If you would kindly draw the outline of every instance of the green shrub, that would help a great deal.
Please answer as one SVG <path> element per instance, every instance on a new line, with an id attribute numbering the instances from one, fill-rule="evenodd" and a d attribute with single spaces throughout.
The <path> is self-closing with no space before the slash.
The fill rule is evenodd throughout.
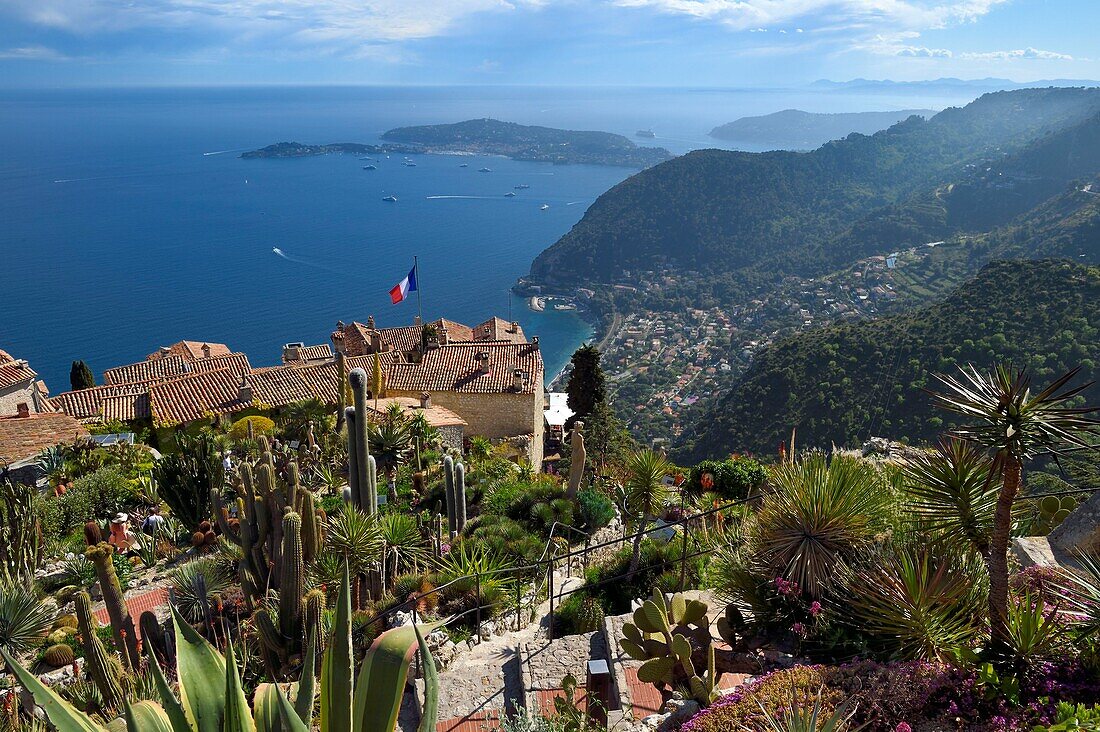
<path id="1" fill-rule="evenodd" d="M 141 501 L 131 482 L 119 467 L 112 466 L 101 468 L 76 480 L 63 495 L 55 497 L 47 495 L 40 496 L 35 502 L 36 514 L 42 523 L 43 534 L 47 536 L 63 536 L 90 520 L 102 521 L 121 511 L 126 511 Z"/>
<path id="2" fill-rule="evenodd" d="M 581 528 L 587 532 L 592 533 L 608 525 L 615 517 L 615 507 L 610 498 L 598 491 L 590 489 L 580 491 L 577 495 L 577 503 L 581 521 Z"/>
<path id="3" fill-rule="evenodd" d="M 235 440 L 240 440 L 247 439 L 249 424 L 251 424 L 255 436 L 263 435 L 270 436 L 274 434 L 276 425 L 272 419 L 259 415 L 250 415 L 242 418 L 234 422 L 230 428 L 229 433 L 231 438 Z"/>
<path id="4" fill-rule="evenodd" d="M 621 614 L 630 611 L 631 600 L 650 596 L 653 587 L 658 587 L 665 592 L 679 590 L 679 583 L 682 549 L 681 541 L 674 541 L 668 544 L 648 539 L 641 544 L 641 557 L 638 570 L 631 575 L 627 575 L 632 557 L 632 549 L 629 545 L 619 550 L 610 560 L 588 569 L 585 575 L 587 593 L 599 600 L 604 610 L 610 614 Z M 686 570 L 685 589 L 697 588 L 704 573 L 707 554 L 686 560 Z M 688 541 L 688 555 L 693 554 L 700 549 L 692 539 Z"/>
<path id="5" fill-rule="evenodd" d="M 746 457 L 737 457 L 721 461 L 707 460 L 701 462 L 692 469 L 689 480 L 689 488 L 697 494 L 713 491 L 731 500 L 745 498 L 752 489 L 762 485 L 767 476 L 764 467 L 754 459 Z M 713 483 L 710 487 L 704 485 L 704 475 L 709 475 Z"/>

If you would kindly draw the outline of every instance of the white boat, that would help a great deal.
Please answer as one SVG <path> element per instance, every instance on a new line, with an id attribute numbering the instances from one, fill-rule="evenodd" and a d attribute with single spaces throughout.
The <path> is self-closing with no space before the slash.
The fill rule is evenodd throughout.
<path id="1" fill-rule="evenodd" d="M 371 164 L 372 165 L 367 165 L 362 167 L 363 170 L 376 170 L 377 168 L 375 165 Z"/>
<path id="2" fill-rule="evenodd" d="M 520 184 L 515 186 L 514 187 L 515 190 L 525 190 L 530 188 L 530 185 L 526 184 Z"/>
<path id="3" fill-rule="evenodd" d="M 505 194 L 505 197 L 514 197 L 517 195 L 513 192 L 509 192 Z"/>
<path id="4" fill-rule="evenodd" d="M 463 163 L 458 167 L 462 168 L 466 168 L 469 167 L 467 163 Z"/>
<path id="5" fill-rule="evenodd" d="M 492 172 L 492 170 L 491 169 L 487 167 L 483 167 L 477 172 L 488 173 Z"/>
<path id="6" fill-rule="evenodd" d="M 382 200 L 386 202 L 397 202 L 398 200 L 396 196 L 393 195 L 389 195 L 385 197 L 384 196 Z"/>
<path id="7" fill-rule="evenodd" d="M 549 209 L 551 207 L 547 204 L 543 204 L 540 208 L 540 210 L 544 211 Z"/>

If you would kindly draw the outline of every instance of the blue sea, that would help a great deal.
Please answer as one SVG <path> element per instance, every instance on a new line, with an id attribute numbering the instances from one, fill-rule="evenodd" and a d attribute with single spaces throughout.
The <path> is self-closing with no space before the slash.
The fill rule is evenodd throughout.
<path id="1" fill-rule="evenodd" d="M 542 342 L 549 380 L 593 332 L 574 312 L 533 312 L 508 290 L 536 256 L 573 226 L 596 197 L 636 171 L 608 166 L 557 166 L 488 157 L 417 155 L 409 168 L 398 155 L 363 161 L 352 155 L 245 161 L 239 154 L 277 141 L 374 143 L 390 127 L 488 117 L 529 124 L 620 132 L 653 129 L 657 138 L 637 143 L 662 145 L 676 153 L 718 145 L 706 131 L 738 117 L 796 107 L 813 111 L 852 111 L 929 106 L 937 108 L 964 100 L 782 91 L 427 87 L 265 88 L 0 91 L 0 244 L 6 292 L 0 312 L 0 348 L 29 361 L 55 393 L 68 389 L 69 362 L 84 358 L 98 375 L 106 368 L 140 359 L 158 347 L 183 339 L 222 342 L 247 353 L 255 366 L 278 363 L 284 342 L 324 343 L 337 321 L 364 320 L 372 313 L 379 325 L 408 325 L 417 313 L 416 298 L 394 307 L 387 294 L 419 257 L 422 306 L 426 320 L 442 316 L 472 325 L 492 315 L 515 319 Z"/>

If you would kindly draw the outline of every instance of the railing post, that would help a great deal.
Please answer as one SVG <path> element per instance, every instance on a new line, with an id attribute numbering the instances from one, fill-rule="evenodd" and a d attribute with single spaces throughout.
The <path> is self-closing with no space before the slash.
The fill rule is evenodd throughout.
<path id="1" fill-rule="evenodd" d="M 681 566 L 679 586 L 679 591 L 684 592 L 686 581 L 687 542 L 687 536 L 688 534 L 686 517 L 681 510 L 681 518 L 680 522 L 682 537 L 682 549 Z"/>
<path id="2" fill-rule="evenodd" d="M 549 577 L 548 581 L 549 591 L 549 605 L 548 628 L 548 640 L 554 640 L 554 605 L 555 601 L 554 574 L 554 558 L 551 553 L 549 564 Z"/>
<path id="3" fill-rule="evenodd" d="M 591 537 L 586 534 L 585 541 L 584 551 L 583 556 L 583 562 L 584 572 L 586 573 L 588 568 L 589 556 L 589 550 Z"/>
<path id="4" fill-rule="evenodd" d="M 475 592 L 477 609 L 476 610 L 476 628 L 477 644 L 481 644 L 481 635 L 480 635 L 482 619 L 481 604 L 481 593 L 480 572 L 475 573 Z"/>
<path id="5" fill-rule="evenodd" d="M 515 630 L 518 631 L 521 629 L 522 625 L 521 615 L 522 611 L 522 582 L 517 582 L 516 587 L 516 626 Z"/>

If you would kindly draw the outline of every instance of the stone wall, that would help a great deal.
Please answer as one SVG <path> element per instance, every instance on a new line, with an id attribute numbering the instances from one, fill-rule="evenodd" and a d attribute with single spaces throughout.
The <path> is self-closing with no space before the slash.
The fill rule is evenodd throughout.
<path id="1" fill-rule="evenodd" d="M 10 386 L 5 389 L 0 389 L 0 416 L 11 416 L 17 414 L 19 403 L 26 403 L 32 413 L 37 412 L 36 405 L 32 391 L 32 381 L 26 381 Z"/>
<path id="2" fill-rule="evenodd" d="M 449 391 L 430 391 L 432 403 L 451 410 L 467 421 L 466 436 L 485 436 L 494 441 L 518 435 L 533 435 L 529 457 L 531 464 L 537 468 L 541 467 L 543 452 L 544 419 L 543 414 L 543 386 L 539 384 L 534 394 L 500 393 L 465 393 Z M 386 395 L 420 398 L 420 392 L 413 393 L 400 390 L 387 389 Z"/>

